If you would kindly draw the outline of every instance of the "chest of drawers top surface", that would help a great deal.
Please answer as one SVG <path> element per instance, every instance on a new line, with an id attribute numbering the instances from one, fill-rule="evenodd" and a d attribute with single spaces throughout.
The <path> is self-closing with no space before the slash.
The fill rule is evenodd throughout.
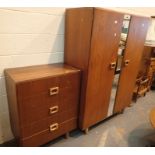
<path id="1" fill-rule="evenodd" d="M 40 65 L 24 67 L 15 68 L 7 69 L 5 70 L 5 74 L 11 77 L 12 80 L 16 83 L 27 81 L 30 81 L 36 79 L 40 79 L 49 77 L 53 77 L 61 75 L 64 75 L 77 72 L 79 71 L 81 71 L 75 68 L 62 63 L 55 63 L 57 64 Z"/>

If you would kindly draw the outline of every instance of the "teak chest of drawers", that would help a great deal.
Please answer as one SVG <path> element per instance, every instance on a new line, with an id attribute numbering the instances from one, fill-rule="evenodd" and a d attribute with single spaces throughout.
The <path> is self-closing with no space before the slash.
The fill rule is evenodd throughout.
<path id="1" fill-rule="evenodd" d="M 50 65 L 41 65 L 37 66 L 25 67 L 10 69 L 6 69 L 5 72 L 7 90 L 9 107 L 11 124 L 12 130 L 16 139 L 19 141 L 20 146 L 39 146 L 46 143 L 55 138 L 61 135 L 66 134 L 77 127 L 78 109 L 79 100 L 80 80 L 80 70 L 74 68 L 70 66 L 63 64 L 52 64 Z"/>

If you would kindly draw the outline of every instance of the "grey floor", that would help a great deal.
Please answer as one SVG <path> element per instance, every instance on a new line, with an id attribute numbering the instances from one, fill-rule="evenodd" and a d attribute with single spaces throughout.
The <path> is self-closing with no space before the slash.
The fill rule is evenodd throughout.
<path id="1" fill-rule="evenodd" d="M 147 137 L 150 135 L 155 134 L 155 129 L 153 129 L 149 121 L 149 113 L 152 108 L 155 107 L 155 91 L 149 91 L 146 96 L 138 99 L 137 103 L 126 109 L 123 114 L 120 114 L 113 117 L 96 125 L 90 129 L 89 133 L 86 136 L 82 131 L 78 130 L 71 132 L 70 138 L 68 139 L 64 139 L 64 137 L 61 137 L 44 146 L 61 147 L 100 147 L 105 146 L 109 147 L 120 146 L 147 146 Z"/>

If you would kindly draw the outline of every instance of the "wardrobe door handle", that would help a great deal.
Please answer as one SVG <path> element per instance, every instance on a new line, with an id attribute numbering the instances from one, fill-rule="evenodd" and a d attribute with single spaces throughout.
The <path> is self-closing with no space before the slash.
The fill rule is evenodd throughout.
<path id="1" fill-rule="evenodd" d="M 127 66 L 129 65 L 130 60 L 125 60 L 124 65 Z"/>
<path id="2" fill-rule="evenodd" d="M 50 94 L 51 96 L 59 93 L 59 87 L 52 87 L 54 88 L 50 88 Z"/>
<path id="3" fill-rule="evenodd" d="M 110 62 L 110 69 L 115 69 L 116 65 L 116 62 L 112 62 L 111 64 Z"/>
<path id="4" fill-rule="evenodd" d="M 53 114 L 58 112 L 59 108 L 58 106 L 54 106 L 50 108 L 49 107 L 50 114 Z"/>
<path id="5" fill-rule="evenodd" d="M 58 129 L 59 127 L 58 123 L 53 123 L 55 124 L 50 125 L 50 132 L 52 132 Z"/>

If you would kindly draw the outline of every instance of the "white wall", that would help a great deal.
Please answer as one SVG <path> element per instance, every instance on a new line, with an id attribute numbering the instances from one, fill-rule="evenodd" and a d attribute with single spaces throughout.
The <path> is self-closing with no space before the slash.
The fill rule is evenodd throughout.
<path id="1" fill-rule="evenodd" d="M 13 138 L 10 127 L 8 108 L 4 78 L 3 72 L 4 68 L 9 68 L 23 66 L 31 65 L 52 63 L 57 62 L 63 62 L 64 38 L 64 16 L 65 8 L 0 8 L 0 144 Z"/>
<path id="2" fill-rule="evenodd" d="M 151 7 L 147 8 L 143 7 L 131 7 L 133 8 L 129 7 L 122 7 L 124 8 L 120 7 L 114 7 L 116 8 L 112 7 L 114 8 L 109 8 L 120 12 L 127 13 L 131 14 L 129 13 L 143 16 L 151 17 L 149 16 L 155 16 L 155 7 Z"/>

